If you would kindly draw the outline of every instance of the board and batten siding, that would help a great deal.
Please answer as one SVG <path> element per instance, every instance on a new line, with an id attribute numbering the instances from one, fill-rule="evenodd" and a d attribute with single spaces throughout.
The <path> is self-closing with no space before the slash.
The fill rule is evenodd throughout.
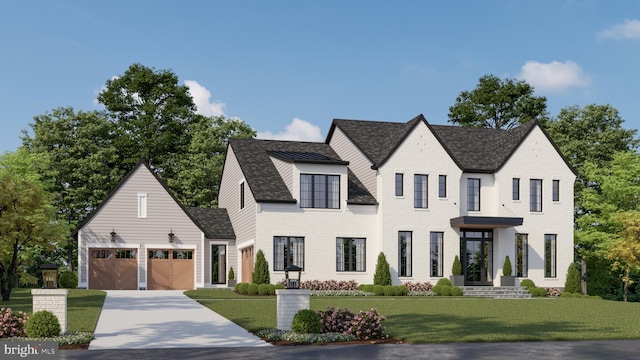
<path id="1" fill-rule="evenodd" d="M 349 168 L 360 180 L 370 193 L 377 198 L 381 195 L 377 193 L 377 174 L 376 170 L 371 169 L 372 164 L 358 148 L 353 144 L 339 127 L 336 127 L 330 140 L 329 144 L 342 160 L 349 161 Z"/>
<path id="2" fill-rule="evenodd" d="M 130 247 L 139 249 L 139 287 L 146 287 L 146 260 L 148 248 L 181 248 L 194 250 L 195 270 L 195 286 L 203 283 L 202 272 L 203 259 L 202 238 L 202 232 L 186 214 L 180 206 L 172 197 L 146 166 L 140 165 L 116 191 L 91 219 L 79 231 L 80 251 L 80 286 L 88 286 L 88 247 Z M 147 194 L 147 218 L 138 218 L 138 194 Z M 174 243 L 169 243 L 168 235 L 171 231 L 175 234 Z M 116 242 L 111 242 L 110 232 L 117 232 Z"/>

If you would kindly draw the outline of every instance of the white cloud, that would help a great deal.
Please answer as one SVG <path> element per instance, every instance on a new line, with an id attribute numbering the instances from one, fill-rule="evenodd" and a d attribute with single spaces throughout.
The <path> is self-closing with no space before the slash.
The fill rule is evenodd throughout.
<path id="1" fill-rule="evenodd" d="M 632 39 L 640 39 L 640 20 L 635 19 L 631 20 L 626 19 L 624 23 L 616 25 L 597 34 L 597 38 L 601 40 L 610 38 L 615 40 Z"/>
<path id="2" fill-rule="evenodd" d="M 219 116 L 224 115 L 224 110 L 225 104 L 217 100 L 214 102 L 210 102 L 211 94 L 209 90 L 195 81 L 191 80 L 185 80 L 184 83 L 187 86 L 197 108 L 196 112 L 201 115 L 206 116 Z"/>
<path id="3" fill-rule="evenodd" d="M 567 90 L 572 87 L 585 87 L 589 85 L 592 80 L 584 74 L 580 65 L 572 61 L 567 61 L 563 63 L 555 61 L 546 64 L 535 61 L 527 61 L 522 67 L 518 78 L 524 80 L 531 85 L 538 91 L 557 92 L 562 92 Z"/>
<path id="4" fill-rule="evenodd" d="M 324 140 L 319 127 L 308 122 L 298 118 L 294 118 L 291 123 L 286 126 L 284 131 L 275 134 L 269 131 L 258 131 L 256 138 L 263 139 L 283 140 L 304 141 L 322 142 Z"/>

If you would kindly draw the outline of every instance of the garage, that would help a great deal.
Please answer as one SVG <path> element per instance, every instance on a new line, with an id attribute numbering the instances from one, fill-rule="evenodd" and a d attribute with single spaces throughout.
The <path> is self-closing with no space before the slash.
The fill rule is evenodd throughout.
<path id="1" fill-rule="evenodd" d="M 90 248 L 89 251 L 90 255 L 89 264 L 89 281 L 88 286 L 91 289 L 106 290 L 137 290 L 137 271 L 138 266 L 137 257 L 137 249 Z"/>
<path id="2" fill-rule="evenodd" d="M 193 250 L 161 249 L 149 249 L 147 260 L 147 290 L 190 290 L 195 288 L 194 275 L 194 265 Z"/>

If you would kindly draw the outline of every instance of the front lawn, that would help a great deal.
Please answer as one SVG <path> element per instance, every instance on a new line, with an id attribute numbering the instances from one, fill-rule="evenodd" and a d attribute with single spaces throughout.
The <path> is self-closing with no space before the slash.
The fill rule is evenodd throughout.
<path id="1" fill-rule="evenodd" d="M 323 310 L 327 307 L 346 307 L 355 312 L 375 308 L 386 317 L 387 333 L 396 339 L 414 343 L 530 341 L 623 339 L 640 339 L 640 328 L 637 323 L 640 318 L 640 303 L 628 303 L 581 298 L 504 299 L 413 297 L 311 297 L 311 309 Z M 276 327 L 276 297 L 265 298 L 236 295 L 230 290 L 203 290 L 196 295 L 187 291 L 188 296 L 194 295 L 204 305 L 250 331 Z"/>

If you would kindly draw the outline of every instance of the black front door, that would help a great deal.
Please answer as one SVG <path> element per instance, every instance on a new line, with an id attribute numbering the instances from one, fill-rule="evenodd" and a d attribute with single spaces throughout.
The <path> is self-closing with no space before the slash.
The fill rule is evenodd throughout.
<path id="1" fill-rule="evenodd" d="M 492 286 L 493 261 L 493 235 L 492 230 L 479 230 L 471 231 L 463 230 L 461 233 L 461 253 L 464 279 L 467 286 Z"/>

